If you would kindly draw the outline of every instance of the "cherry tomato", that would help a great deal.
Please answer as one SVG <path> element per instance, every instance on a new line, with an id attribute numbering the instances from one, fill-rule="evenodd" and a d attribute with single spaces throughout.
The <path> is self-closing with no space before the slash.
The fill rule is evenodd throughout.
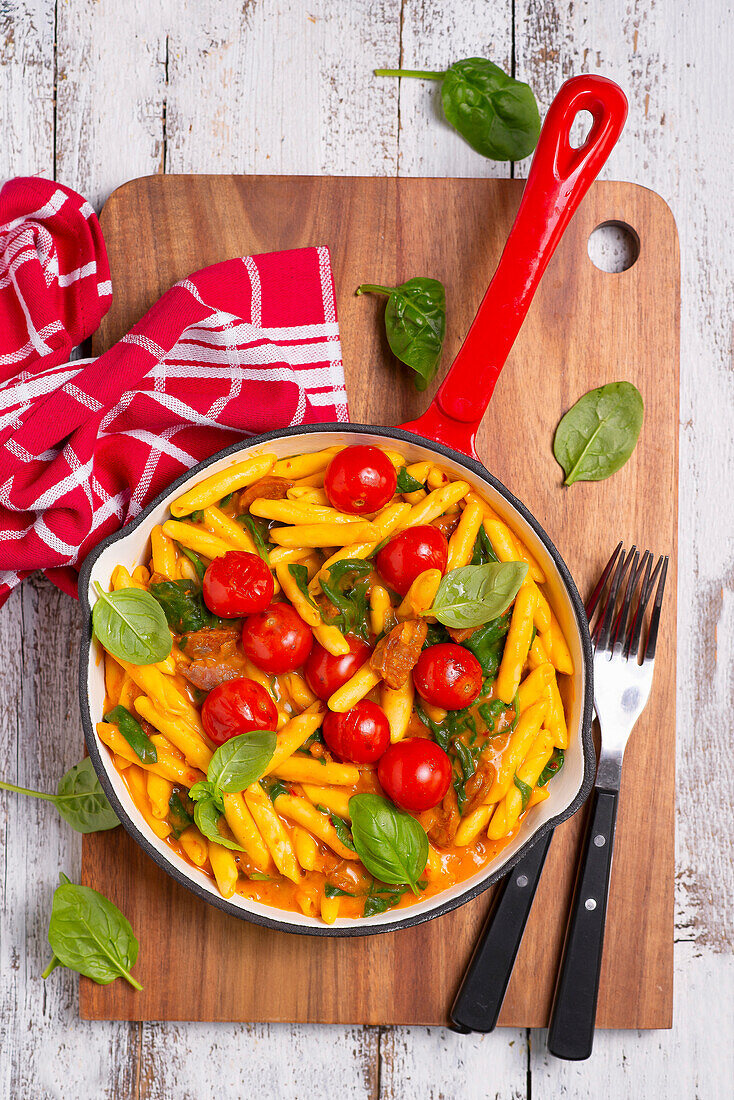
<path id="1" fill-rule="evenodd" d="M 419 812 L 432 808 L 441 802 L 450 785 L 452 776 L 452 765 L 447 753 L 434 742 L 425 738 L 409 738 L 390 745 L 378 763 L 378 779 L 384 791 L 396 805 L 412 812 Z"/>
<path id="2" fill-rule="evenodd" d="M 376 704 L 367 700 L 362 700 L 349 710 L 343 713 L 328 711 L 323 722 L 323 735 L 328 747 L 343 760 L 348 760 L 357 763 L 372 763 L 380 758 L 390 744 L 390 732 L 388 719 L 383 710 Z"/>
<path id="3" fill-rule="evenodd" d="M 420 525 L 407 529 L 393 537 L 376 555 L 375 562 L 378 571 L 389 587 L 393 589 L 401 595 L 405 595 L 413 581 L 424 570 L 435 568 L 445 572 L 448 555 L 448 543 L 446 537 L 438 528 L 428 525 Z"/>
<path id="4" fill-rule="evenodd" d="M 272 603 L 266 610 L 250 616 L 245 620 L 242 630 L 242 643 L 246 654 L 259 668 L 268 673 L 277 674 L 293 670 L 301 666 L 309 655 L 313 642 L 312 631 L 288 603 Z"/>
<path id="5" fill-rule="evenodd" d="M 453 643 L 441 643 L 429 647 L 422 652 L 413 670 L 414 684 L 419 694 L 428 702 L 449 710 L 461 709 L 473 703 L 480 693 L 483 680 L 482 669 L 476 657 L 464 647 Z"/>
<path id="6" fill-rule="evenodd" d="M 274 584 L 272 575 L 267 565 L 258 555 L 242 551 L 231 551 L 212 561 L 206 571 L 203 582 L 203 596 L 207 607 L 216 615 L 227 618 L 235 618 L 264 610 L 269 605 L 274 593 Z"/>
<path id="7" fill-rule="evenodd" d="M 278 715 L 274 702 L 265 689 L 257 682 L 245 677 L 224 682 L 211 690 L 204 701 L 201 712 L 204 729 L 213 743 L 220 745 L 231 738 L 249 731 L 260 729 L 276 730 Z"/>
<path id="8" fill-rule="evenodd" d="M 349 653 L 342 656 L 332 656 L 316 641 L 304 666 L 304 675 L 311 690 L 319 699 L 326 700 L 337 690 L 346 683 L 368 658 L 371 651 L 369 645 L 353 635 L 346 638 L 350 648 Z"/>
<path id="9" fill-rule="evenodd" d="M 324 489 L 331 505 L 343 512 L 351 514 L 371 513 L 380 509 L 392 498 L 396 491 L 397 477 L 393 464 L 384 452 L 373 446 L 360 445 L 347 447 L 333 458 L 327 467 L 324 480 Z"/>

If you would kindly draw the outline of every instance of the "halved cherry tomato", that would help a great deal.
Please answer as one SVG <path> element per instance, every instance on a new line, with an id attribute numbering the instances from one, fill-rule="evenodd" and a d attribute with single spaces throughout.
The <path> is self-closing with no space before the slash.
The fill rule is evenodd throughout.
<path id="1" fill-rule="evenodd" d="M 311 630 L 290 605 L 282 602 L 273 603 L 265 610 L 250 616 L 245 620 L 242 630 L 242 643 L 246 654 L 259 668 L 268 673 L 277 674 L 294 670 L 302 665 L 311 651 L 313 638 Z"/>
<path id="2" fill-rule="evenodd" d="M 384 712 L 377 704 L 367 700 L 362 700 L 345 713 L 338 713 L 330 711 L 325 715 L 322 729 L 325 742 L 330 749 L 343 760 L 347 760 L 356 763 L 372 763 L 380 758 L 390 744 L 390 732 L 388 719 Z"/>
<path id="3" fill-rule="evenodd" d="M 428 569 L 438 569 L 443 573 L 446 569 L 448 554 L 448 543 L 445 535 L 438 528 L 428 525 L 419 525 L 407 529 L 393 537 L 376 555 L 375 562 L 378 571 L 389 587 L 402 595 L 406 594 L 411 584 L 420 573 Z"/>
<path id="4" fill-rule="evenodd" d="M 384 452 L 376 447 L 366 445 L 348 446 L 333 458 L 327 467 L 324 480 L 324 489 L 331 505 L 343 512 L 351 514 L 361 514 L 374 512 L 382 508 L 396 493 L 397 477 L 393 464 Z"/>
<path id="5" fill-rule="evenodd" d="M 480 693 L 483 680 L 481 665 L 475 656 L 465 648 L 455 643 L 440 643 L 423 650 L 413 670 L 413 680 L 418 693 L 428 702 L 449 710 L 461 709 L 473 703 Z"/>
<path id="6" fill-rule="evenodd" d="M 378 763 L 378 779 L 387 796 L 398 806 L 413 812 L 419 812 L 432 808 L 441 802 L 449 787 L 452 776 L 452 765 L 448 754 L 434 742 L 426 738 L 409 738 L 390 745 Z"/>
<path id="7" fill-rule="evenodd" d="M 208 736 L 215 744 L 220 745 L 232 737 L 257 729 L 276 730 L 278 715 L 274 702 L 265 689 L 257 682 L 245 677 L 223 682 L 208 693 L 204 701 L 201 712 L 203 726 Z"/>
<path id="8" fill-rule="evenodd" d="M 203 596 L 207 607 L 216 615 L 227 618 L 235 618 L 264 610 L 272 600 L 274 592 L 274 581 L 268 566 L 258 555 L 243 551 L 230 551 L 212 561 L 206 571 L 203 582 Z"/>
<path id="9" fill-rule="evenodd" d="M 353 635 L 346 638 L 350 648 L 349 653 L 342 656 L 333 656 L 316 641 L 304 666 L 305 678 L 312 692 L 323 700 L 327 700 L 339 688 L 344 685 L 369 657 L 371 651 L 369 645 Z"/>

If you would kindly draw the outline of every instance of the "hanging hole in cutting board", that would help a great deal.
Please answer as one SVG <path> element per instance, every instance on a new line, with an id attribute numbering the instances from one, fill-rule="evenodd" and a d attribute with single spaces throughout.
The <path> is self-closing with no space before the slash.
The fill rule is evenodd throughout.
<path id="1" fill-rule="evenodd" d="M 614 274 L 622 273 L 634 265 L 640 254 L 640 239 L 635 230 L 628 224 L 620 221 L 608 221 L 597 226 L 589 236 L 587 246 L 588 255 L 594 265 L 603 272 Z"/>

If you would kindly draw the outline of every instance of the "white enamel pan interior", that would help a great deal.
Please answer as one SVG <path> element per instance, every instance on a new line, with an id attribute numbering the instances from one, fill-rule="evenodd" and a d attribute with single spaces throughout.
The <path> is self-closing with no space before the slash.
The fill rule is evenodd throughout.
<path id="1" fill-rule="evenodd" d="M 516 498 L 478 462 L 446 447 L 395 428 L 375 428 L 359 425 L 318 425 L 313 429 L 296 428 L 265 435 L 222 451 L 185 474 L 129 524 L 102 542 L 87 558 L 80 574 L 79 593 L 86 620 L 80 667 L 81 712 L 88 750 L 103 786 L 124 827 L 158 865 L 202 899 L 237 917 L 289 932 L 336 937 L 373 934 L 407 927 L 437 916 L 471 900 L 502 876 L 542 835 L 575 812 L 590 792 L 595 765 L 591 731 L 591 648 L 584 608 L 567 568 L 542 527 Z M 341 919 L 329 926 L 313 918 L 239 897 L 223 900 L 212 880 L 175 853 L 151 832 L 112 762 L 111 755 L 96 734 L 95 723 L 102 719 L 105 694 L 102 653 L 91 635 L 91 608 L 95 581 L 107 590 L 114 567 L 121 562 L 130 570 L 149 559 L 150 530 L 167 518 L 168 504 L 192 484 L 250 454 L 273 453 L 280 457 L 318 450 L 338 444 L 367 444 L 398 447 L 410 462 L 435 459 L 451 474 L 468 480 L 521 537 L 540 563 L 547 577 L 546 591 L 570 647 L 575 667 L 568 724 L 569 744 L 563 768 L 549 785 L 549 798 L 531 809 L 518 834 L 506 848 L 480 872 L 435 897 L 367 919 Z"/>

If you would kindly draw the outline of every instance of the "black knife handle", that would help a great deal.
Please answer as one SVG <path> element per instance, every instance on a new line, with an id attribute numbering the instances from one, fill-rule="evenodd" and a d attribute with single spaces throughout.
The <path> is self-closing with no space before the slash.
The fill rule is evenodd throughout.
<path id="1" fill-rule="evenodd" d="M 570 913 L 562 959 L 551 1012 L 547 1043 L 549 1052 L 560 1059 L 581 1060 L 588 1058 L 592 1052 L 610 877 L 611 872 L 618 793 L 614 790 L 595 788 L 592 796 L 586 836 Z"/>
<path id="2" fill-rule="evenodd" d="M 465 1033 L 469 1031 L 488 1032 L 495 1028 L 552 837 L 553 831 L 549 830 L 502 881 L 497 897 L 479 938 L 450 1012 L 451 1024 L 455 1029 Z"/>

